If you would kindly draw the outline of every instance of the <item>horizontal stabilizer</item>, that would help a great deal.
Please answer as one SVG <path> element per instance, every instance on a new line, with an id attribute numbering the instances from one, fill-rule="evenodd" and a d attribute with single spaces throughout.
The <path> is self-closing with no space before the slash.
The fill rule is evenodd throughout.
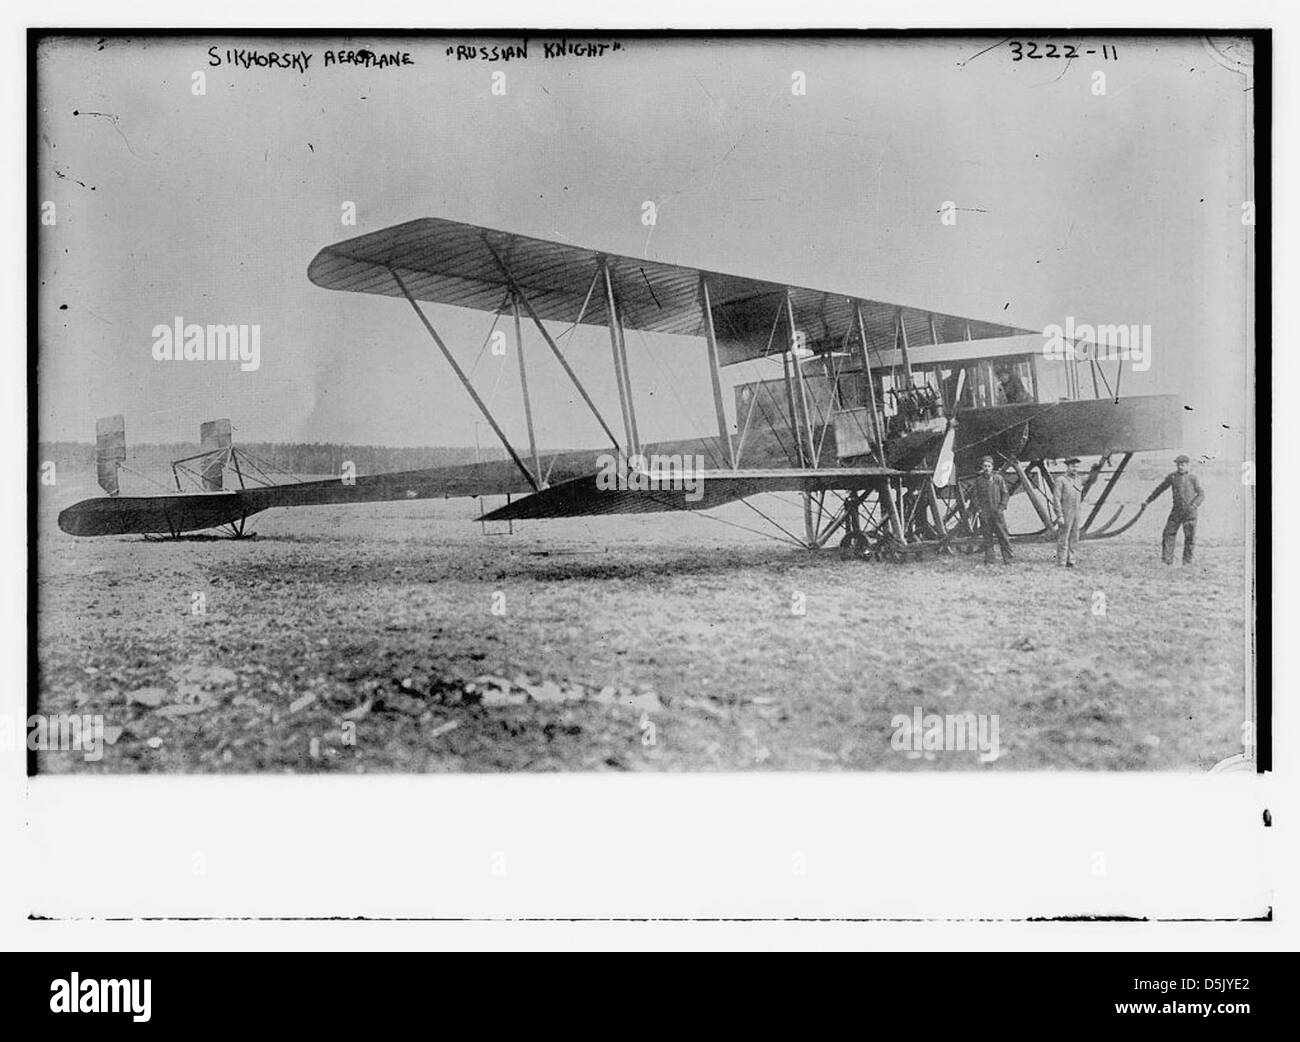
<path id="1" fill-rule="evenodd" d="M 66 533 L 78 536 L 93 536 L 135 534 L 179 534 L 234 523 L 251 512 L 239 492 L 229 492 L 221 494 L 201 493 L 181 495 L 99 498 L 82 501 L 62 511 L 58 517 L 58 526 Z"/>

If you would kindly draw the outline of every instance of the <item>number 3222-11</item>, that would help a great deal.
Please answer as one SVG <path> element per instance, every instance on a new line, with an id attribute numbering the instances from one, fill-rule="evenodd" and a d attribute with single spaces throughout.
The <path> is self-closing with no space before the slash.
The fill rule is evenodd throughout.
<path id="1" fill-rule="evenodd" d="M 1025 59 L 1073 59 L 1079 57 L 1080 53 L 1076 45 L 1051 43 L 1042 45 L 1036 42 L 1009 41 L 1009 45 L 1013 51 L 1013 62 Z M 1118 60 L 1117 48 L 1110 45 L 1102 45 L 1100 49 L 1104 60 Z M 1097 48 L 1091 48 L 1082 53 L 1089 55 L 1097 54 Z M 1044 53 L 1040 53 L 1040 46 L 1044 49 Z"/>

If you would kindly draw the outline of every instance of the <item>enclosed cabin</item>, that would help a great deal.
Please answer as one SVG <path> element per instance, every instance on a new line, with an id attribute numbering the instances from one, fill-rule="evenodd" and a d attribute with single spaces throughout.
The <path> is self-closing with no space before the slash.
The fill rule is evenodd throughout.
<path id="1" fill-rule="evenodd" d="M 1008 457 L 1042 459 L 1111 454 L 1171 447 L 1181 444 L 1181 411 L 1176 397 L 1167 395 L 1120 396 L 1125 360 L 1082 349 L 1053 354 L 1043 333 L 849 300 L 850 322 L 824 320 L 833 308 L 810 316 L 808 306 L 787 308 L 784 323 L 776 322 L 762 352 L 749 342 L 744 360 L 769 359 L 768 372 L 780 365 L 779 376 L 738 384 L 735 401 L 738 432 L 798 431 L 801 455 L 819 467 L 846 461 L 881 461 L 904 468 L 929 465 L 951 417 L 957 419 L 957 464 L 976 467 L 979 454 L 996 451 Z M 793 327 L 790 349 L 785 350 L 781 334 Z"/>
<path id="2" fill-rule="evenodd" d="M 1041 336 L 1006 327 L 890 307 L 863 304 L 853 309 L 853 321 L 840 332 L 830 323 L 802 323 L 795 308 L 792 350 L 782 351 L 779 328 L 762 358 L 781 361 L 781 376 L 738 384 L 735 401 L 738 431 L 809 430 L 818 465 L 875 455 L 877 444 L 924 432 L 943 432 L 952 412 L 1055 401 L 1062 382 L 1045 371 Z"/>

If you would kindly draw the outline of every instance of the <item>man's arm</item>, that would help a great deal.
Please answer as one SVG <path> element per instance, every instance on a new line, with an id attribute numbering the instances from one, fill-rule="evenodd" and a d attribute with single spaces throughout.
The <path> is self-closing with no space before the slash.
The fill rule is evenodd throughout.
<path id="1" fill-rule="evenodd" d="M 1005 510 L 1010 498 L 1006 480 L 1000 475 L 998 475 L 999 486 L 999 491 L 998 510 Z"/>
<path id="2" fill-rule="evenodd" d="M 1195 494 L 1188 507 L 1189 511 L 1195 512 L 1203 502 L 1205 497 L 1203 490 L 1198 478 L 1192 475 L 1192 485 L 1195 491 Z"/>
<path id="3" fill-rule="evenodd" d="M 1162 494 L 1165 489 L 1171 486 L 1173 475 L 1171 474 L 1166 476 L 1163 480 L 1145 500 L 1145 504 L 1150 504 Z"/>

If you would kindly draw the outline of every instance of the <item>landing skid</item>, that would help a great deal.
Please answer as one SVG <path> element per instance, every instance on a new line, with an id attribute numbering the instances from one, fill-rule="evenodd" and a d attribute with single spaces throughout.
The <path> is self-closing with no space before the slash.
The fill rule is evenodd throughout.
<path id="1" fill-rule="evenodd" d="M 219 534 L 196 532 L 186 533 L 176 530 L 165 533 L 144 533 L 142 539 L 148 542 L 172 541 L 177 542 L 204 542 L 234 540 L 254 540 L 258 538 L 257 532 L 246 531 L 247 516 L 233 522 L 215 527 Z"/>

